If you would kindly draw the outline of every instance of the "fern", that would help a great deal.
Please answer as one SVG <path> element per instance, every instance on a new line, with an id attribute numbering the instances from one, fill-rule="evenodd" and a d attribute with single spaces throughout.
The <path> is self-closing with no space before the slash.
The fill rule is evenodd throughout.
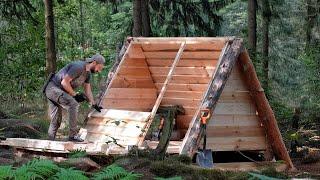
<path id="1" fill-rule="evenodd" d="M 59 169 L 57 165 L 56 165 L 51 161 L 47 160 L 43 160 L 35 159 L 31 161 L 30 161 L 19 168 L 15 170 L 14 174 L 14 178 L 17 179 L 45 179 L 55 174 L 58 170 Z"/>
<path id="2" fill-rule="evenodd" d="M 159 177 L 155 177 L 154 180 L 182 180 L 182 177 L 180 176 L 173 176 L 175 177 L 165 178 Z"/>
<path id="3" fill-rule="evenodd" d="M 55 174 L 55 175 L 48 179 L 51 180 L 62 180 L 66 179 L 67 180 L 67 179 L 82 180 L 88 180 L 88 176 L 87 178 L 82 171 L 73 169 L 73 168 L 66 169 L 62 168 L 60 168 L 60 171 Z"/>
<path id="4" fill-rule="evenodd" d="M 12 166 L 0 166 L 0 179 L 12 179 L 13 177 L 14 169 L 13 171 Z"/>
<path id="5" fill-rule="evenodd" d="M 86 151 L 85 150 L 78 149 L 70 151 L 70 154 L 69 152 L 68 158 L 77 158 L 86 157 L 87 155 Z"/>
<path id="6" fill-rule="evenodd" d="M 130 172 L 130 173 L 128 172 L 123 168 L 115 164 L 114 164 L 107 167 L 98 173 L 95 174 L 93 178 L 95 180 L 102 180 L 106 179 L 111 180 L 123 179 L 132 180 L 139 179 L 139 177 L 142 177 L 142 174 L 138 174 Z"/>

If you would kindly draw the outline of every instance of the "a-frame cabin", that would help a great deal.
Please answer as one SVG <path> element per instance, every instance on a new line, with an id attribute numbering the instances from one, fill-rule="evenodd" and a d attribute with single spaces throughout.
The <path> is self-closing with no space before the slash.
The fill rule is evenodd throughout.
<path id="1" fill-rule="evenodd" d="M 181 138 L 179 140 L 170 142 L 167 152 L 185 154 L 193 156 L 198 149 L 203 132 L 200 128 L 200 110 L 205 109 L 210 109 L 212 116 L 208 123 L 207 134 L 207 148 L 215 152 L 249 151 L 264 152 L 266 160 L 270 160 L 274 157 L 285 161 L 288 168 L 294 168 L 282 139 L 275 117 L 262 89 L 249 56 L 243 45 L 242 40 L 232 37 L 210 38 L 171 38 L 167 38 L 132 38 L 121 60 L 113 73 L 109 74 L 110 78 L 101 99 L 101 105 L 105 108 L 101 113 L 95 112 L 90 113 L 83 135 L 87 139 L 87 144 L 76 144 L 68 142 L 52 142 L 44 140 L 8 139 L 0 144 L 36 150 L 41 149 L 51 150 L 57 152 L 80 148 L 85 149 L 89 152 L 99 152 L 111 154 L 119 154 L 126 153 L 132 144 L 140 147 L 148 145 L 153 147 L 158 143 L 145 139 L 146 133 L 155 116 L 159 106 L 181 105 L 185 110 L 185 114 L 176 116 L 176 126 Z"/>

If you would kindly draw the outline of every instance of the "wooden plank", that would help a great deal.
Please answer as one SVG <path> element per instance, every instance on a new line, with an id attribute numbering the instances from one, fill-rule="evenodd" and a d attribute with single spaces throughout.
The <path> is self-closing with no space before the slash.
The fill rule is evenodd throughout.
<path id="1" fill-rule="evenodd" d="M 131 48 L 129 49 L 128 56 L 130 58 L 145 58 L 145 56 L 141 47 L 141 45 L 130 43 L 131 44 L 132 44 Z"/>
<path id="2" fill-rule="evenodd" d="M 209 59 L 181 59 L 177 65 L 177 67 L 215 67 L 217 62 L 217 60 Z M 173 59 L 146 59 L 147 63 L 149 67 L 170 67 L 173 62 Z"/>
<path id="3" fill-rule="evenodd" d="M 228 79 L 228 82 L 227 80 L 224 90 L 223 88 L 223 93 L 226 92 L 241 91 L 248 91 L 248 89 L 242 80 L 236 79 L 237 80 L 232 79 Z"/>
<path id="4" fill-rule="evenodd" d="M 261 123 L 257 115 L 230 115 L 224 114 L 220 115 L 218 114 L 214 114 L 208 123 L 208 126 L 243 126 L 260 127 L 261 125 Z"/>
<path id="5" fill-rule="evenodd" d="M 233 39 L 233 37 L 134 37 L 133 40 L 133 42 L 165 42 L 170 44 L 173 43 L 177 43 L 181 44 L 183 42 L 189 43 L 194 42 L 211 42 L 220 41 L 225 42 L 229 40 L 229 39 Z"/>
<path id="6" fill-rule="evenodd" d="M 171 90 L 167 90 L 164 96 L 165 97 L 178 98 L 182 98 L 197 99 L 201 99 L 204 93 L 203 91 L 179 91 Z M 158 91 L 159 93 L 159 90 Z"/>
<path id="7" fill-rule="evenodd" d="M 101 134 L 101 136 L 107 135 L 112 137 L 121 139 L 124 138 L 135 138 L 139 137 L 140 134 L 142 134 L 142 130 L 144 129 L 145 125 L 145 123 L 131 121 L 130 120 L 128 124 L 122 123 L 124 122 L 120 123 L 117 127 L 117 125 L 113 123 L 113 125 L 109 123 L 110 124 L 102 125 L 87 125 L 86 127 L 88 135 L 89 134 L 93 133 L 97 134 Z"/>
<path id="8" fill-rule="evenodd" d="M 256 113 L 255 109 L 254 104 L 253 104 L 249 102 L 218 102 L 215 109 L 213 114 L 219 114 L 236 115 L 255 115 Z"/>
<path id="9" fill-rule="evenodd" d="M 182 58 L 191 59 L 211 59 L 216 60 L 219 58 L 220 52 L 221 51 L 195 51 L 191 52 L 185 52 L 182 54 Z M 176 52 L 174 51 L 165 51 L 167 52 L 159 51 L 154 51 L 152 52 L 144 52 L 144 54 L 147 59 L 152 58 L 157 58 L 166 59 L 175 58 Z"/>
<path id="10" fill-rule="evenodd" d="M 207 131 L 207 137 L 265 137 L 264 129 L 261 127 L 243 126 L 208 126 Z"/>
<path id="11" fill-rule="evenodd" d="M 172 78 L 171 83 L 179 84 L 208 84 L 210 80 L 210 77 L 208 76 L 202 76 L 196 75 L 198 76 L 192 75 L 173 75 Z M 154 75 L 152 76 L 155 83 L 163 83 L 165 81 L 166 77 L 165 75 Z"/>
<path id="12" fill-rule="evenodd" d="M 223 91 L 220 97 L 218 102 L 224 103 L 228 102 L 232 103 L 230 102 L 245 102 L 250 103 L 254 104 L 253 103 L 250 96 L 249 91 L 239 91 L 227 92 Z"/>
<path id="13" fill-rule="evenodd" d="M 164 97 L 161 102 L 161 105 L 165 106 L 176 105 L 182 105 L 184 108 L 184 106 L 189 107 L 193 107 L 197 108 L 200 103 L 200 99 L 194 99 L 180 98 Z"/>
<path id="14" fill-rule="evenodd" d="M 143 58 L 126 58 L 124 61 L 122 66 L 125 67 L 148 67 L 146 60 Z"/>
<path id="15" fill-rule="evenodd" d="M 87 135 L 86 140 L 86 141 L 91 142 L 99 143 L 111 141 L 108 145 L 115 145 L 115 143 L 112 143 L 113 141 L 112 137 L 106 135 L 102 135 L 99 133 L 91 133 Z M 121 145 L 124 146 L 124 150 L 128 145 L 136 145 L 139 139 L 138 137 L 121 137 L 117 138 L 116 137 L 116 142 Z"/>
<path id="16" fill-rule="evenodd" d="M 150 73 L 148 68 L 146 67 L 131 67 L 123 66 L 119 71 L 119 72 L 118 76 L 122 76 L 127 77 L 125 76 L 137 77 L 135 76 L 141 77 L 148 78 L 150 77 Z"/>
<path id="17" fill-rule="evenodd" d="M 125 77 L 127 78 L 116 76 L 112 79 L 114 80 L 111 87 L 109 88 L 155 88 L 155 86 L 151 78 L 141 79 L 137 79 L 137 77 Z"/>
<path id="18" fill-rule="evenodd" d="M 175 57 L 175 59 L 167 76 L 164 82 L 163 87 L 162 87 L 157 99 L 154 106 L 153 107 L 151 112 L 149 121 L 147 124 L 147 130 L 151 124 L 161 102 L 168 85 L 172 78 L 173 73 L 176 67 L 176 66 L 180 59 L 184 50 L 186 44 L 183 42 L 180 47 L 178 52 L 177 53 Z M 139 145 L 141 145 L 142 144 L 146 134 L 146 132 L 145 132 L 140 140 Z"/>
<path id="19" fill-rule="evenodd" d="M 174 74 L 177 75 L 197 75 L 208 76 L 212 76 L 213 73 L 215 69 L 215 67 L 177 67 L 175 70 Z M 158 75 L 167 75 L 170 69 L 169 67 L 149 67 L 150 73 L 153 75 L 157 74 Z"/>
<path id="20" fill-rule="evenodd" d="M 213 151 L 228 151 L 247 150 L 265 150 L 266 148 L 266 141 L 265 137 L 207 137 L 207 148 L 212 150 Z"/>
<path id="21" fill-rule="evenodd" d="M 127 99 L 121 99 L 109 98 L 105 98 L 103 101 L 103 107 L 109 109 L 119 109 L 117 108 L 125 109 L 133 107 L 135 108 L 148 109 L 153 107 L 156 100 L 154 97 L 154 99 L 148 98 Z"/>
<path id="22" fill-rule="evenodd" d="M 120 99 L 125 98 L 123 99 L 140 98 L 150 98 L 155 99 L 157 96 L 157 89 L 147 88 L 110 88 L 106 95 L 105 94 L 105 98 L 113 98 Z"/>
<path id="23" fill-rule="evenodd" d="M 115 119 L 128 120 L 145 122 L 149 117 L 150 116 L 150 112 L 146 112 L 130 111 L 119 110 L 111 109 L 103 109 L 102 108 L 101 113 L 97 112 L 96 111 L 89 114 L 88 117 L 91 118 L 96 117 L 101 118 Z"/>
<path id="24" fill-rule="evenodd" d="M 165 51 L 169 50 L 173 51 L 176 50 L 177 52 L 180 46 L 180 43 L 175 43 L 157 42 L 141 42 L 135 44 L 140 44 L 144 52 L 145 51 Z M 205 50 L 214 50 L 218 51 L 222 49 L 224 47 L 225 43 L 226 42 L 220 41 L 214 41 L 210 42 L 191 42 L 186 44 L 186 48 L 185 49 L 186 51 Z"/>
<path id="25" fill-rule="evenodd" d="M 170 153 L 174 154 L 179 153 L 181 143 L 183 142 L 181 141 L 170 141 L 166 152 L 172 154 Z M 149 148 L 154 149 L 156 148 L 159 142 L 160 141 L 151 141 L 147 140 L 145 141 L 144 141 L 147 145 Z"/>
<path id="26" fill-rule="evenodd" d="M 201 92 L 205 91 L 208 85 L 209 84 L 181 84 L 183 83 L 179 84 L 176 84 L 171 82 L 168 86 L 167 89 L 167 91 L 171 90 L 182 91 L 203 91 Z M 163 86 L 163 83 L 155 83 L 156 88 L 159 89 Z"/>

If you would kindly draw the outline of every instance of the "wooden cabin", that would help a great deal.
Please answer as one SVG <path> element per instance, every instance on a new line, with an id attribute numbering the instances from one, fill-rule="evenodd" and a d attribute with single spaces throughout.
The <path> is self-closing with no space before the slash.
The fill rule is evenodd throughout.
<path id="1" fill-rule="evenodd" d="M 182 38 L 134 38 L 127 44 L 125 53 L 112 74 L 101 97 L 101 105 L 105 108 L 101 113 L 91 112 L 86 126 L 83 131 L 83 137 L 87 140 L 87 144 L 75 144 L 68 142 L 59 142 L 60 149 L 55 148 L 49 140 L 45 148 L 57 152 L 71 149 L 82 148 L 88 151 L 119 154 L 126 153 L 132 145 L 155 147 L 158 142 L 145 139 L 146 133 L 156 114 L 159 106 L 181 105 L 185 110 L 185 114 L 176 116 L 176 125 L 180 138 L 170 142 L 167 152 L 185 154 L 193 156 L 201 143 L 200 115 L 202 109 L 210 109 L 212 115 L 208 123 L 207 132 L 207 149 L 212 149 L 213 152 L 237 152 L 250 151 L 263 153 L 267 162 L 274 157 L 284 160 L 289 168 L 294 168 L 285 147 L 274 116 L 259 82 L 247 52 L 243 46 L 242 40 L 232 37 L 210 38 Z M 17 141 L 30 149 L 42 149 L 43 143 L 38 148 L 35 142 L 32 147 L 26 144 L 23 139 L 7 139 L 6 143 L 14 146 Z"/>

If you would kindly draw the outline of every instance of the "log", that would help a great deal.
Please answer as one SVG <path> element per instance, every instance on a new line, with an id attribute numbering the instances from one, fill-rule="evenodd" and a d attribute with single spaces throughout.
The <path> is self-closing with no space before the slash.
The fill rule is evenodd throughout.
<path id="1" fill-rule="evenodd" d="M 270 106 L 263 90 L 257 76 L 253 65 L 247 52 L 248 51 L 244 51 L 240 54 L 238 63 L 239 63 L 241 70 L 244 75 L 245 81 L 250 92 L 250 94 L 255 103 L 258 113 L 260 119 L 266 131 L 268 142 L 271 146 L 273 151 L 277 157 L 285 161 L 290 169 L 295 169 L 289 155 L 283 142 L 283 140 L 277 124 L 275 116 Z"/>
<path id="2" fill-rule="evenodd" d="M 200 107 L 197 112 L 197 116 L 193 119 L 190 125 L 191 127 L 186 134 L 182 144 L 180 154 L 185 154 L 191 157 L 193 157 L 199 146 L 200 141 L 204 130 L 200 126 L 200 118 L 201 114 L 200 109 L 210 109 L 212 115 L 213 110 L 214 110 L 218 100 L 227 81 L 228 77 L 229 77 L 237 59 L 243 47 L 241 39 L 233 39 L 235 40 L 230 40 L 227 44 L 225 49 L 220 58 L 220 63 L 218 63 L 218 67 L 209 86 L 204 99 L 202 102 Z"/>

